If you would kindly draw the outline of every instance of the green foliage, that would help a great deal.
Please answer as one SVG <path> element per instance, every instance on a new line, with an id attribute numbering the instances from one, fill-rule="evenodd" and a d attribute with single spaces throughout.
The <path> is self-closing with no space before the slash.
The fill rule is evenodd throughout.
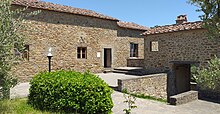
<path id="1" fill-rule="evenodd" d="M 151 96 L 147 96 L 143 94 L 132 94 L 130 95 L 134 96 L 138 98 L 141 98 L 146 99 L 153 100 L 161 102 L 167 103 L 167 100 L 160 98 L 156 98 Z"/>
<path id="2" fill-rule="evenodd" d="M 23 41 L 23 39 L 19 37 L 19 36 L 17 33 L 17 29 L 21 20 L 19 19 L 16 20 L 12 18 L 20 12 L 18 11 L 11 11 L 11 0 L 2 0 L 0 3 L 0 44 L 0 84 L 1 90 L 0 88 L 0 93 L 2 92 L 1 96 L 0 94 L 0 99 L 5 99 L 9 98 L 9 88 L 16 84 L 16 79 L 13 75 L 9 73 L 13 59 L 13 54 L 12 49 L 13 51 L 14 43 L 17 42 L 19 46 L 20 45 L 21 45 Z"/>
<path id="3" fill-rule="evenodd" d="M 137 106 L 135 106 L 136 97 L 131 95 L 132 94 L 128 94 L 124 93 L 124 97 L 125 99 L 124 103 L 127 103 L 128 107 L 127 109 L 123 109 L 123 110 L 125 113 L 126 114 L 131 114 L 132 109 L 137 108 Z"/>
<path id="4" fill-rule="evenodd" d="M 1 0 L 0 5 L 0 99 L 8 99 L 9 97 L 9 89 L 15 85 L 17 81 L 14 75 L 12 75 L 10 71 L 14 61 L 16 58 L 14 55 L 14 50 L 22 50 L 24 40 L 22 36 L 18 31 L 19 30 L 23 27 L 25 27 L 21 25 L 24 20 L 23 18 L 32 15 L 36 14 L 39 12 L 25 13 L 24 14 L 25 8 L 23 9 L 11 10 L 11 4 L 12 0 Z"/>
<path id="5" fill-rule="evenodd" d="M 197 11 L 205 13 L 199 17 L 203 20 L 204 24 L 204 29 L 205 27 L 208 31 L 208 36 L 211 38 L 220 38 L 220 0 L 188 0 L 188 2 L 200 8 Z"/>
<path id="6" fill-rule="evenodd" d="M 132 93 L 128 93 L 127 89 L 123 89 L 122 92 L 123 93 L 129 94 L 135 97 L 140 98 L 146 99 L 153 100 L 161 102 L 167 103 L 167 100 L 160 98 L 156 98 L 151 96 L 147 96 L 143 94 Z"/>
<path id="7" fill-rule="evenodd" d="M 49 72 L 37 74 L 31 81 L 30 93 L 28 97 L 29 99 L 29 103 L 34 107 L 43 110 L 47 110 L 57 112 L 72 113 L 76 112 L 80 113 L 93 114 L 101 114 L 110 113 L 113 106 L 113 103 L 111 98 L 112 90 L 104 81 L 95 75 L 88 72 L 82 73 L 71 71 L 58 71 L 54 72 L 48 73 Z"/>
<path id="8" fill-rule="evenodd" d="M 191 77 L 190 81 L 192 82 L 196 82 L 196 77 L 195 76 L 197 72 L 197 67 L 193 65 L 192 65 L 190 69 L 191 71 L 191 76 L 189 77 Z"/>
<path id="9" fill-rule="evenodd" d="M 219 60 L 216 56 L 215 58 L 208 62 L 208 68 L 202 68 L 197 70 L 197 73 L 194 74 L 194 76 L 198 85 L 201 89 L 214 91 L 219 92 L 220 92 L 220 58 Z"/>

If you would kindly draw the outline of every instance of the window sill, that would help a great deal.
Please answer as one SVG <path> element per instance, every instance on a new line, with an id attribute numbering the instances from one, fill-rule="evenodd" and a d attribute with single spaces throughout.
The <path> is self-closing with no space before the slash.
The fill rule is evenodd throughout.
<path id="1" fill-rule="evenodd" d="M 85 58 L 77 58 L 77 60 L 88 60 Z"/>
<path id="2" fill-rule="evenodd" d="M 139 57 L 129 57 L 129 59 L 139 59 Z"/>

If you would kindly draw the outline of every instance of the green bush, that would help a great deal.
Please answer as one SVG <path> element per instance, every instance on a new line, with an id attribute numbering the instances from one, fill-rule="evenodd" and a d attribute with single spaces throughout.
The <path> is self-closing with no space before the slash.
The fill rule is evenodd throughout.
<path id="1" fill-rule="evenodd" d="M 37 74 L 31 81 L 30 93 L 28 97 L 29 101 L 29 104 L 38 109 L 56 112 L 73 113 L 94 114 L 98 114 L 111 113 L 111 110 L 113 106 L 113 103 L 111 97 L 112 92 L 113 92 L 104 81 L 95 75 L 88 72 L 82 73 L 71 71 L 58 71 L 54 72 L 48 73 L 49 72 Z"/>
<path id="2" fill-rule="evenodd" d="M 190 81 L 192 82 L 196 82 L 196 78 L 195 75 L 196 77 L 198 67 L 194 65 L 192 65 L 190 69 L 191 70 Z"/>
<path id="3" fill-rule="evenodd" d="M 198 69 L 196 73 L 193 74 L 196 76 L 194 76 L 198 85 L 200 89 L 205 90 L 209 90 L 217 92 L 220 92 L 220 58 L 219 60 L 216 56 L 215 58 L 208 62 L 208 66 L 209 67 L 205 68 Z"/>

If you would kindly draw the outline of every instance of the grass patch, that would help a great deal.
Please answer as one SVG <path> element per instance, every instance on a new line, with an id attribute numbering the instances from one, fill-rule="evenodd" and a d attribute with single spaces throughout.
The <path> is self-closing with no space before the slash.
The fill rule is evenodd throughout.
<path id="1" fill-rule="evenodd" d="M 145 99 L 153 100 L 165 103 L 167 103 L 167 100 L 166 99 L 151 97 L 153 96 L 147 96 L 143 94 L 129 93 L 128 92 L 125 88 L 123 91 L 122 89 L 122 93 L 129 94 L 135 97 Z"/>
<path id="2" fill-rule="evenodd" d="M 167 100 L 161 98 L 157 98 L 150 96 L 146 96 L 143 94 L 133 94 L 133 93 L 130 95 L 137 97 L 137 98 L 141 98 L 146 99 L 153 100 L 165 103 L 167 103 Z"/>
<path id="3" fill-rule="evenodd" d="M 49 112 L 45 112 L 37 110 L 33 108 L 29 105 L 28 106 L 27 99 L 28 98 L 23 98 L 25 99 L 18 99 L 8 100 L 4 100 L 0 101 L 0 113 L 3 114 L 50 114 Z"/>

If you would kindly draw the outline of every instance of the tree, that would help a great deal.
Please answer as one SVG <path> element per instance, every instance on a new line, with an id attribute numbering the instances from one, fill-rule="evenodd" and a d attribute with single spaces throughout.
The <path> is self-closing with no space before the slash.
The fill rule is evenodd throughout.
<path id="1" fill-rule="evenodd" d="M 218 92 L 220 92 L 220 59 L 219 59 L 216 57 L 212 59 L 208 62 L 208 67 L 206 68 L 198 68 L 196 72 L 195 71 L 193 75 L 195 78 L 197 83 L 200 88 L 200 89 L 204 90 L 208 90 Z"/>
<path id="2" fill-rule="evenodd" d="M 16 58 L 14 55 L 14 51 L 22 51 L 23 47 L 24 38 L 22 37 L 23 35 L 18 32 L 23 26 L 24 18 L 31 15 L 37 14 L 37 12 L 25 13 L 24 12 L 26 8 L 22 9 L 18 9 L 12 10 L 12 4 L 11 6 L 12 0 L 1 0 L 0 5 L 0 99 L 5 99 L 9 98 L 10 92 L 10 88 L 17 84 L 15 83 L 17 82 L 15 77 L 10 71 L 14 61 Z"/>
<path id="3" fill-rule="evenodd" d="M 200 16 L 201 20 L 203 20 L 204 24 L 204 25 L 202 26 L 208 30 L 208 34 L 210 38 L 220 38 L 220 0 L 189 0 L 188 2 L 200 8 L 196 11 L 203 12 L 204 14 Z"/>

